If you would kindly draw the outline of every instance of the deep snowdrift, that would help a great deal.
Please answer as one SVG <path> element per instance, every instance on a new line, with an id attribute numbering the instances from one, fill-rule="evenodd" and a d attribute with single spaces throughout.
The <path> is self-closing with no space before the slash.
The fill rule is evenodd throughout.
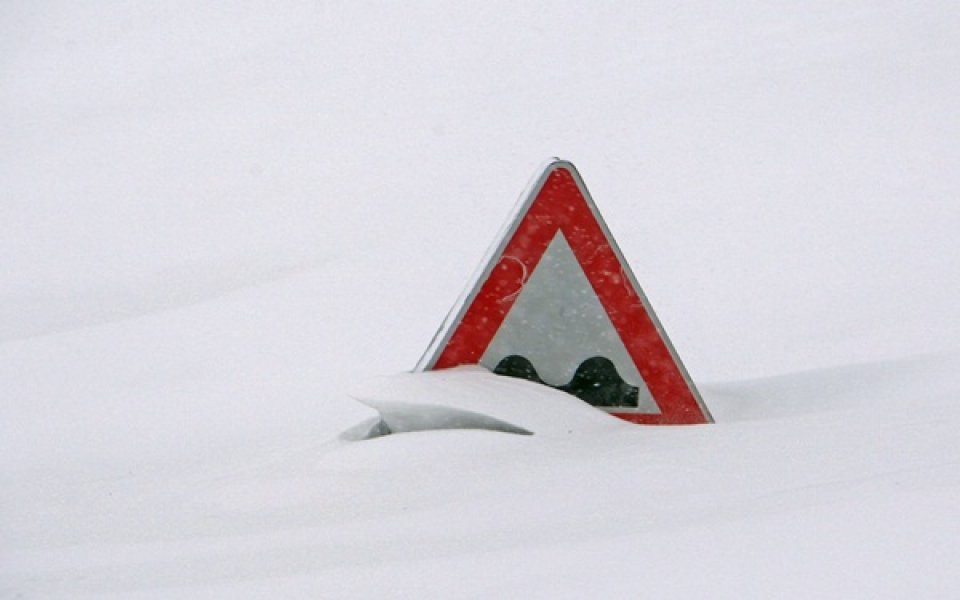
<path id="1" fill-rule="evenodd" d="M 169 402 L 177 393 L 156 391 L 151 404 L 123 407 L 109 396 L 125 389 L 132 374 L 113 364 L 115 379 L 60 381 L 59 396 L 76 398 L 76 385 L 87 385 L 84 408 L 52 401 L 34 420 L 18 411 L 18 437 L 4 439 L 1 579 L 8 595 L 71 597 L 259 596 L 485 596 L 506 594 L 539 597 L 600 595 L 629 597 L 641 588 L 662 597 L 769 595 L 810 596 L 943 597 L 954 592 L 952 573 L 960 542 L 956 503 L 959 481 L 960 357 L 948 356 L 839 368 L 701 388 L 718 421 L 716 425 L 664 428 L 628 425 L 548 388 L 471 369 L 394 376 L 353 385 L 349 391 L 373 406 L 410 402 L 487 413 L 535 432 L 530 436 L 462 429 L 398 434 L 365 441 L 344 441 L 338 434 L 374 416 L 373 411 L 315 380 L 309 411 L 293 412 L 280 396 L 220 397 L 215 415 L 207 402 Z M 42 364 L 59 349 L 110 343 L 109 327 L 20 343 L 10 355 L 33 363 L 31 372 L 50 388 L 57 373 L 87 373 L 90 356 L 75 354 Z M 140 336 L 160 338 L 200 308 L 190 308 L 140 322 Z M 120 326 L 111 341 L 118 345 L 130 332 Z M 228 381 L 207 382 L 214 389 L 232 389 Z"/>
<path id="2" fill-rule="evenodd" d="M 898 5 L 861 2 L 566 5 L 555 3 L 400 3 L 236 2 L 41 3 L 11 0 L 0 7 L 0 597 L 325 597 L 573 597 L 744 598 L 955 597 L 960 545 L 960 314 L 960 243 L 959 16 L 949 0 Z M 573 159 L 717 421 L 712 427 L 630 427 L 548 390 L 479 373 L 407 375 L 538 163 L 555 154 Z M 348 442 L 340 434 L 378 416 L 409 416 L 409 404 L 428 405 L 441 420 L 464 411 L 524 428 L 533 436 L 472 429 L 423 431 Z"/>

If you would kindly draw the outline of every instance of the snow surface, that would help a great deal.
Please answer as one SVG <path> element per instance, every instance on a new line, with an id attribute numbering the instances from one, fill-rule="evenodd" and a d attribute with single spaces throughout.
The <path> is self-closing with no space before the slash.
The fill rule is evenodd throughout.
<path id="1" fill-rule="evenodd" d="M 457 3 L 195 2 L 80 3 L 0 2 L 0 598 L 475 597 L 956 598 L 960 565 L 960 168 L 960 13 L 953 2 L 669 3 Z M 408 375 L 538 164 L 554 154 L 574 161 L 712 412 L 715 425 L 671 428 L 629 426 L 550 391 L 476 372 Z M 339 435 L 377 415 L 353 396 L 380 407 L 419 404 L 483 413 L 534 432 L 531 436 L 480 430 L 425 431 L 350 442 Z"/>

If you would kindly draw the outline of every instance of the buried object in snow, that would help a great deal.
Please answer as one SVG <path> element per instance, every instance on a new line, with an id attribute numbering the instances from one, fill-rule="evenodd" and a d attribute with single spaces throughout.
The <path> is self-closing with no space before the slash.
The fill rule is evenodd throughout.
<path id="1" fill-rule="evenodd" d="M 533 435 L 531 431 L 489 415 L 469 410 L 435 404 L 388 403 L 377 403 L 362 400 L 360 402 L 377 410 L 380 416 L 364 422 L 342 433 L 340 438 L 350 441 L 376 438 L 397 433 L 462 429 L 483 430 L 524 435 Z"/>
<path id="2" fill-rule="evenodd" d="M 552 437 L 622 431 L 629 425 L 589 406 L 573 396 L 555 389 L 517 378 L 497 376 L 485 368 L 476 366 L 460 367 L 426 372 L 402 373 L 366 380 L 349 391 L 351 397 L 377 412 L 377 416 L 363 421 L 341 434 L 343 440 L 363 440 L 399 433 L 445 430 L 482 430 L 504 433 Z"/>
<path id="3" fill-rule="evenodd" d="M 557 159 L 550 161 L 521 200 L 506 227 L 489 252 L 484 266 L 449 314 L 415 369 L 420 372 L 476 363 L 499 374 L 525 379 L 560 389 L 629 422 L 648 424 L 699 424 L 713 420 L 571 162 Z"/>

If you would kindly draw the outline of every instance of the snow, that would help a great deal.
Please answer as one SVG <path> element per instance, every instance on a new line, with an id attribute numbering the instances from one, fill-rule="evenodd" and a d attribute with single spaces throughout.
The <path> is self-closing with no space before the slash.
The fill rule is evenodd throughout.
<path id="1" fill-rule="evenodd" d="M 630 428 L 623 422 L 592 407 L 569 394 L 523 380 L 497 376 L 483 367 L 471 365 L 437 371 L 400 374 L 369 382 L 351 392 L 352 397 L 377 411 L 392 431 L 412 431 L 461 427 L 509 431 L 503 424 L 541 436 L 563 436 L 588 432 L 592 435 L 599 435 L 617 428 Z M 493 421 L 486 423 L 470 415 L 481 415 Z M 395 420 L 401 429 L 394 427 Z M 412 421 L 413 428 L 405 423 Z"/>
<path id="2" fill-rule="evenodd" d="M 241 3 L 201 5 L 179 1 L 130 3 L 5 2 L 0 7 L 0 546 L 0 598 L 475 597 L 954 598 L 960 550 L 960 317 L 957 312 L 960 214 L 959 16 L 952 3 L 776 2 L 573 6 L 553 3 Z M 554 154 L 573 160 L 715 418 L 712 426 L 654 428 L 623 424 L 551 390 L 474 371 L 409 374 L 539 163 Z M 409 405 L 432 406 L 441 421 L 463 410 L 527 429 L 533 436 L 477 429 L 420 431 L 351 442 L 342 433 Z"/>

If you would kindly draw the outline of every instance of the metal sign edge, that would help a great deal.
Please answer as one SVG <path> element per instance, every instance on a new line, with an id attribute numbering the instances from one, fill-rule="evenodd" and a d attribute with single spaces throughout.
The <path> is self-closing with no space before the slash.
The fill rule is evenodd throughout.
<path id="1" fill-rule="evenodd" d="M 647 314 L 668 351 L 683 379 L 707 422 L 712 424 L 714 420 L 701 395 L 655 312 L 642 287 L 639 283 L 629 263 L 625 258 L 616 240 L 599 211 L 588 189 L 577 170 L 569 161 L 558 161 L 570 172 L 595 219 L 634 290 L 637 294 Z M 618 413 L 622 414 L 634 414 L 632 413 Z M 619 414 L 611 411 L 614 415 Z"/>
<path id="2" fill-rule="evenodd" d="M 569 165 L 572 169 L 572 163 L 553 156 L 542 165 L 537 175 L 531 179 L 526 188 L 520 195 L 505 223 L 481 260 L 473 275 L 433 337 L 430 343 L 413 370 L 418 372 L 432 369 L 452 335 L 456 326 L 475 299 L 480 289 L 496 265 L 495 258 L 502 252 L 520 225 L 530 206 L 557 165 Z"/>

